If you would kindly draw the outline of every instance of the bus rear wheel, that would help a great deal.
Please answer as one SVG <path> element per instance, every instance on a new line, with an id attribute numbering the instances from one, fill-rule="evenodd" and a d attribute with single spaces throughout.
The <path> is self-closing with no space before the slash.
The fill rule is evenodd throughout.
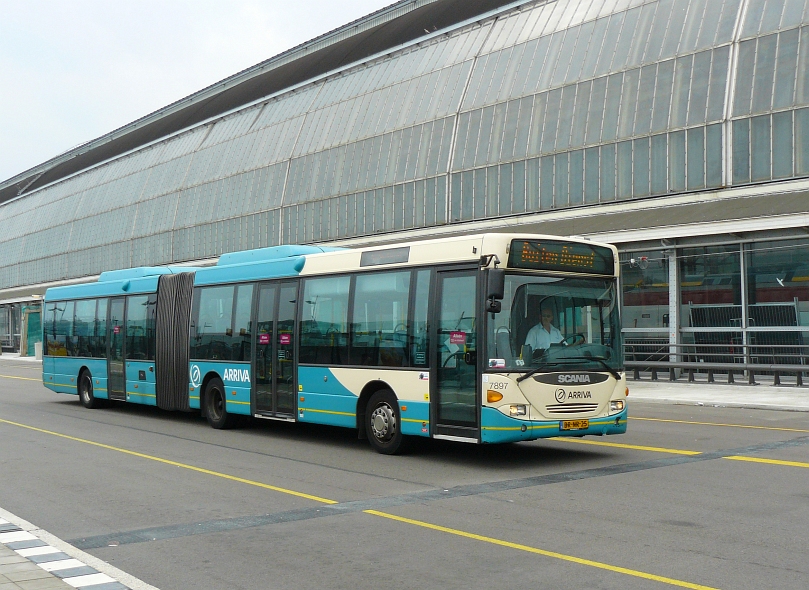
<path id="1" fill-rule="evenodd" d="M 99 407 L 100 403 L 94 396 L 92 377 L 89 371 L 86 370 L 81 372 L 79 377 L 78 390 L 79 398 L 82 405 L 86 408 L 91 409 Z"/>
<path id="2" fill-rule="evenodd" d="M 234 416 L 228 413 L 226 406 L 226 395 L 224 385 L 220 379 L 212 379 L 206 387 L 204 395 L 205 405 L 204 404 L 206 418 L 210 426 L 216 429 L 227 429 L 232 427 L 234 422 Z"/>
<path id="3" fill-rule="evenodd" d="M 367 437 L 371 445 L 378 453 L 391 455 L 403 450 L 403 437 L 401 429 L 401 421 L 398 402 L 392 391 L 388 390 L 380 390 L 373 394 L 368 403 L 366 413 L 366 429 Z"/>

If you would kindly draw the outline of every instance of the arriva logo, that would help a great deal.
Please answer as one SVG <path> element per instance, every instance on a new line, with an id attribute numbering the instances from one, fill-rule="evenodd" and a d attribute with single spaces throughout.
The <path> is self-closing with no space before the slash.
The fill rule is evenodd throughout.
<path id="1" fill-rule="evenodd" d="M 591 383 L 590 374 L 557 374 L 558 383 Z"/>
<path id="2" fill-rule="evenodd" d="M 225 381 L 238 382 L 243 382 L 250 383 L 251 379 L 250 378 L 249 369 L 226 369 L 223 374 L 223 378 Z"/>
<path id="3" fill-rule="evenodd" d="M 190 371 L 190 380 L 191 384 L 194 388 L 198 388 L 201 383 L 201 372 L 199 366 L 195 364 L 191 366 Z"/>

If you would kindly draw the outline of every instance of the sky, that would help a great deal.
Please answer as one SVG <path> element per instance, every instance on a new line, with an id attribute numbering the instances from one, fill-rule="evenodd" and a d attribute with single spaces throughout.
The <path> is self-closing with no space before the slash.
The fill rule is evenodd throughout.
<path id="1" fill-rule="evenodd" d="M 78 145 L 98 137 L 284 51 L 388 5 L 395 0 L 37 0 L 0 0 L 0 183 Z"/>

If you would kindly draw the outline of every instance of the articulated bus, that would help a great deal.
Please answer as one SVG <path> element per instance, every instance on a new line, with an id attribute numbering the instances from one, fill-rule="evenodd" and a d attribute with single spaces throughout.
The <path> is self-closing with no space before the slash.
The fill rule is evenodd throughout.
<path id="1" fill-rule="evenodd" d="M 221 255 L 216 266 L 135 268 L 101 273 L 98 282 L 50 288 L 45 296 L 43 384 L 52 391 L 76 395 L 90 409 L 111 400 L 151 405 L 168 410 L 200 412 L 214 428 L 228 428 L 246 417 L 335 425 L 356 429 L 379 453 L 394 454 L 413 436 L 477 443 L 500 443 L 549 437 L 618 434 L 627 431 L 626 387 L 617 296 L 618 257 L 615 247 L 585 241 L 538 235 L 487 234 L 351 249 L 287 245 Z"/>

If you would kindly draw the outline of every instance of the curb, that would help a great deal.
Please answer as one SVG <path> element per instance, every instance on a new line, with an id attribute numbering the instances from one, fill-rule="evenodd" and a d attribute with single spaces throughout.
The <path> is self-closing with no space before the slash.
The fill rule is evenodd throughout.
<path id="1" fill-rule="evenodd" d="M 79 589 L 96 590 L 158 590 L 158 589 L 63 541 L 55 536 L 0 508 L 0 546 L 4 546 L 25 558 L 53 576 L 62 580 L 71 587 Z"/>

